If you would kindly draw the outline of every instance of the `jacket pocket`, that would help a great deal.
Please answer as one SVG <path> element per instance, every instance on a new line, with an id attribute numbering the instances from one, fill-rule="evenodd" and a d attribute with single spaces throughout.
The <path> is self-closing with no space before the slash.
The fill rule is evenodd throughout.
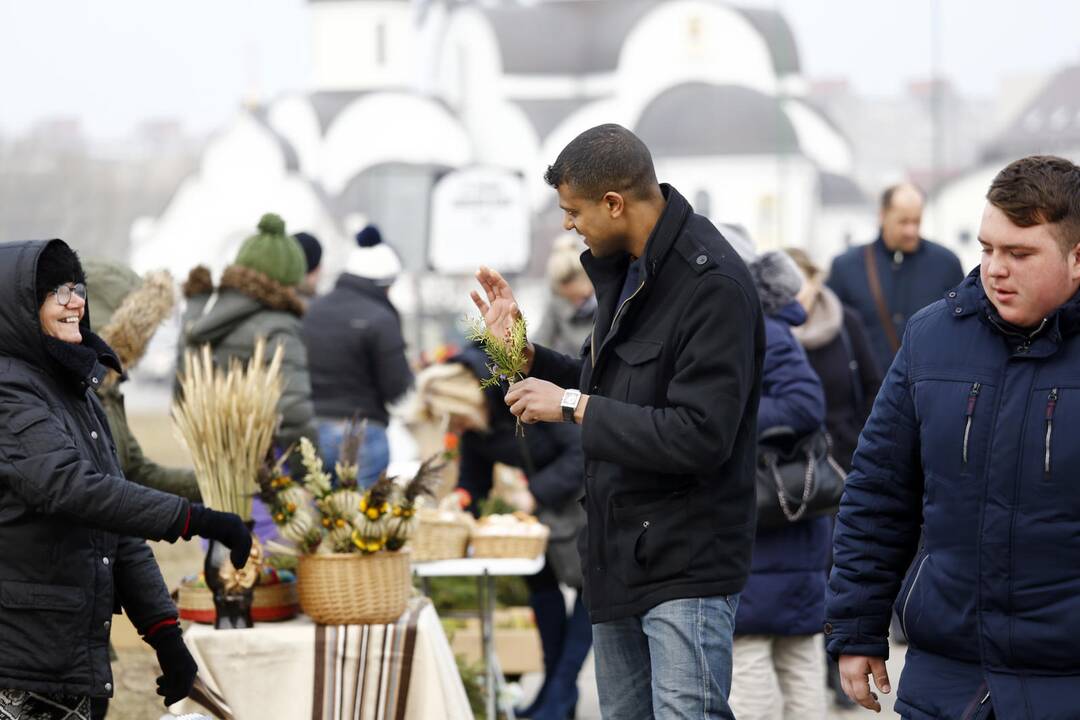
<path id="1" fill-rule="evenodd" d="M 0 584 L 0 648 L 3 648 L 1 664 L 18 667 L 34 673 L 62 673 L 67 671 L 77 644 L 85 641 L 83 610 L 86 603 L 84 591 L 80 587 L 5 581 Z"/>
<path id="2" fill-rule="evenodd" d="M 627 587 L 639 587 L 666 581 L 684 575 L 689 565 L 690 536 L 686 524 L 688 493 L 682 491 L 648 502 L 613 507 L 615 555 L 615 570 Z"/>
<path id="3" fill-rule="evenodd" d="M 929 557 L 929 553 L 922 549 L 911 567 L 906 586 L 897 599 L 896 611 L 900 620 L 900 624 L 906 638 L 911 642 L 911 638 L 908 613 L 911 608 L 911 601 L 918 587 L 921 574 Z"/>
<path id="4" fill-rule="evenodd" d="M 659 368 L 657 362 L 662 349 L 662 343 L 657 341 L 629 339 L 616 346 L 614 350 L 624 366 L 620 370 L 625 376 L 616 383 L 617 399 L 640 405 L 654 405 L 656 401 Z"/>

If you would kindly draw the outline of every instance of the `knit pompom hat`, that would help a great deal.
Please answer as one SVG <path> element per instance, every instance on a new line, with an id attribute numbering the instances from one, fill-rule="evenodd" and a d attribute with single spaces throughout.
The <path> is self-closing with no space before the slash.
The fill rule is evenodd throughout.
<path id="1" fill-rule="evenodd" d="M 287 287 L 295 286 L 304 278 L 307 265 L 304 253 L 299 243 L 285 233 L 285 223 L 279 215 L 268 213 L 263 216 L 257 225 L 259 233 L 246 239 L 236 257 L 234 264 L 254 270 Z"/>
<path id="2" fill-rule="evenodd" d="M 346 262 L 345 271 L 349 274 L 374 281 L 379 286 L 390 287 L 402 270 L 400 259 L 392 248 L 382 242 L 381 234 L 376 226 L 368 225 L 356 235 L 357 247 L 351 250 Z"/>

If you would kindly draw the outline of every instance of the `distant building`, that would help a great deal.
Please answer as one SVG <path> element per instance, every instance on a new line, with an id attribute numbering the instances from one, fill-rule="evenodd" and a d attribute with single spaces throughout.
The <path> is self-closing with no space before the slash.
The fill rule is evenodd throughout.
<path id="1" fill-rule="evenodd" d="M 927 209 L 927 224 L 934 228 L 938 239 L 955 251 L 966 267 L 971 268 L 979 263 L 980 249 L 977 236 L 988 188 L 996 173 L 1011 161 L 1033 154 L 1055 154 L 1080 163 L 1080 66 L 1072 66 L 1059 71 L 1046 81 L 1015 114 L 1002 130 L 988 140 L 980 149 L 978 159 L 962 172 L 933 191 Z"/>
<path id="2" fill-rule="evenodd" d="M 279 98 L 262 108 L 242 111 L 209 145 L 199 168 L 160 217 L 138 224 L 136 265 L 165 262 L 179 273 L 199 259 L 221 266 L 264 208 L 281 211 L 291 229 L 312 229 L 330 240 L 327 266 L 331 275 L 350 235 L 362 221 L 377 221 L 413 275 L 427 273 L 433 194 L 441 181 L 456 171 L 479 167 L 501 172 L 526 195 L 530 229 L 523 238 L 500 238 L 505 242 L 532 242 L 530 270 L 537 273 L 560 221 L 553 192 L 542 183 L 543 170 L 574 135 L 601 122 L 617 122 L 634 130 L 651 146 L 661 179 L 675 184 L 698 210 L 716 221 L 741 223 L 762 246 L 800 245 L 824 261 L 873 224 L 873 206 L 853 181 L 854 156 L 847 136 L 808 99 L 795 39 L 783 16 L 773 10 L 740 8 L 718 0 L 560 0 L 492 3 L 461 0 L 310 0 L 313 64 L 311 90 Z M 463 253 L 474 238 L 462 237 Z"/>

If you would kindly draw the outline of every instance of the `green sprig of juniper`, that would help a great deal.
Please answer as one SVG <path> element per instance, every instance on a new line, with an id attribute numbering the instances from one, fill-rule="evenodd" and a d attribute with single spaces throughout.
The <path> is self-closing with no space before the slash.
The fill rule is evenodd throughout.
<path id="1" fill-rule="evenodd" d="M 470 321 L 470 328 L 466 338 L 479 344 L 490 362 L 487 366 L 491 376 L 481 380 L 481 387 L 488 388 L 499 385 L 504 381 L 511 384 L 523 380 L 528 362 L 527 355 L 527 326 L 524 317 L 520 316 L 514 320 L 505 337 L 499 337 L 492 333 L 482 319 L 474 318 Z M 524 432 L 522 423 L 518 419 L 517 432 L 523 436 Z"/>

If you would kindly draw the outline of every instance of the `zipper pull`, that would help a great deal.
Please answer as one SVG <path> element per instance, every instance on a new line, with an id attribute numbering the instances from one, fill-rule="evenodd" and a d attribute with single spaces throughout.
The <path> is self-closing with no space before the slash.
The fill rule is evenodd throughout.
<path id="1" fill-rule="evenodd" d="M 977 400 L 981 390 L 981 383 L 975 382 L 971 387 L 968 396 L 967 406 L 965 414 L 965 426 L 963 438 L 962 457 L 962 464 L 966 465 L 968 461 L 968 453 L 970 433 L 973 420 L 973 416 Z"/>
<path id="2" fill-rule="evenodd" d="M 1044 473 L 1045 477 L 1049 478 L 1051 474 L 1051 455 L 1052 443 L 1053 421 L 1054 415 L 1059 397 L 1059 388 L 1053 388 L 1050 392 L 1048 397 L 1045 416 L 1046 424 L 1044 455 Z"/>

